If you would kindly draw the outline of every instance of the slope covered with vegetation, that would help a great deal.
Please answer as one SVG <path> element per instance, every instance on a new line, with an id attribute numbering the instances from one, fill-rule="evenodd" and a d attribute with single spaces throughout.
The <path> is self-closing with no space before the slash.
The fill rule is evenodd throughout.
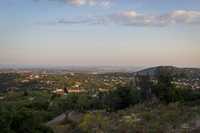
<path id="1" fill-rule="evenodd" d="M 1 93 L 0 108 L 0 127 L 2 133 L 63 133 L 67 132 L 82 133 L 92 133 L 101 132 L 108 133 L 117 132 L 121 133 L 123 132 L 128 133 L 137 132 L 141 133 L 158 132 L 198 132 L 200 128 L 200 91 L 178 86 L 173 82 L 173 76 L 167 72 L 161 72 L 153 81 L 150 76 L 138 75 L 136 76 L 134 82 L 132 81 L 125 85 L 118 85 L 109 91 L 103 92 L 91 90 L 83 93 L 72 93 L 62 96 L 57 96 L 46 90 L 39 90 L 35 91 L 31 90 L 13 91 Z M 50 125 L 46 124 L 50 120 L 63 113 L 64 113 L 66 117 L 58 123 Z"/>

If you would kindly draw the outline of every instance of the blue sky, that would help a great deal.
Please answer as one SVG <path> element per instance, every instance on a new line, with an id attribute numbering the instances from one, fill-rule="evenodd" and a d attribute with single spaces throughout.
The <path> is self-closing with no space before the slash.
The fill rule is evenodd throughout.
<path id="1" fill-rule="evenodd" d="M 56 65 L 125 65 L 142 66 L 165 65 L 171 65 L 200 67 L 200 40 L 199 36 L 200 30 L 200 0 L 0 0 L 0 64 Z"/>

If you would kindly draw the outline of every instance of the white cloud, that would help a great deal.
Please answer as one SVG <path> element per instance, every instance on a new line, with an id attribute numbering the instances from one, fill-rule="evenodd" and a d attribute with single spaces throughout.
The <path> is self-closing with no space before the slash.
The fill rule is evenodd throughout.
<path id="1" fill-rule="evenodd" d="M 119 23 L 125 25 L 130 25 L 151 26 L 163 26 L 173 24 L 200 24 L 200 12 L 196 11 L 195 11 L 177 10 L 169 13 L 157 15 L 153 15 L 141 14 L 134 11 L 127 11 L 116 14 L 113 15 L 110 20 L 114 23 Z"/>
<path id="2" fill-rule="evenodd" d="M 48 1 L 53 1 L 64 2 L 64 3 L 76 6 L 85 6 L 83 5 L 95 6 L 96 4 L 96 6 L 109 7 L 111 5 L 111 1 L 113 0 L 50 0 Z"/>
<path id="3" fill-rule="evenodd" d="M 139 13 L 135 11 L 125 11 L 108 15 L 104 16 L 83 17 L 79 17 L 72 19 L 62 19 L 57 21 L 57 23 L 68 24 L 90 24 L 88 25 L 95 24 L 114 24 L 132 26 L 161 26 L 174 25 L 187 24 L 196 25 L 200 25 L 200 12 L 198 11 L 191 11 L 181 10 L 177 10 L 175 11 L 163 14 L 155 15 L 151 15 Z"/>
<path id="4" fill-rule="evenodd" d="M 96 4 L 96 0 L 65 0 L 65 2 L 78 6 L 85 5 L 95 5 Z"/>
<path id="5" fill-rule="evenodd" d="M 200 23 L 200 12 L 196 11 L 188 11 L 182 10 L 178 10 L 176 11 L 175 11 L 171 13 L 168 15 L 169 19 L 171 19 L 172 22 L 170 23 L 187 23 L 189 24 Z"/>

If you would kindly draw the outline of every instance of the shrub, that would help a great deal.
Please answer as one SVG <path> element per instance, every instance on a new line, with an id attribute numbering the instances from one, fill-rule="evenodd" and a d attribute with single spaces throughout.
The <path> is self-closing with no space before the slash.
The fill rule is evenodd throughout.
<path id="1" fill-rule="evenodd" d="M 99 113 L 88 113 L 86 114 L 85 114 L 80 124 L 79 125 L 79 126 L 83 131 L 91 133 L 93 132 L 97 133 L 95 132 L 105 132 L 108 128 L 109 130 L 109 120 L 105 117 L 103 116 Z"/>

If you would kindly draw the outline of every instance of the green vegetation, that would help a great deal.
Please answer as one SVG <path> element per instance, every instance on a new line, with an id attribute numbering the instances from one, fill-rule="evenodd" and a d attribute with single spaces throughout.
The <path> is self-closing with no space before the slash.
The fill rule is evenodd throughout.
<path id="1" fill-rule="evenodd" d="M 1 117 L 0 124 L 1 132 L 6 133 L 37 133 L 52 133 L 52 130 L 44 125 L 43 122 L 47 121 L 53 117 L 53 113 L 46 111 L 48 107 L 48 100 L 49 96 L 44 92 L 33 92 L 26 95 L 25 96 L 23 92 L 13 92 L 7 94 L 4 100 L 0 102 L 0 119 Z"/>
<path id="2" fill-rule="evenodd" d="M 163 72 L 159 72 L 156 77 L 152 77 L 143 75 L 137 75 L 133 78 L 125 78 L 126 84 L 120 84 L 121 78 L 116 78 L 112 81 L 107 75 L 93 76 L 92 74 L 93 79 L 87 75 L 83 76 L 81 81 L 78 77 L 66 77 L 66 75 L 52 75 L 48 77 L 45 76 L 40 79 L 35 79 L 27 84 L 18 84 L 20 80 L 24 80 L 23 76 L 9 74 L 7 75 L 3 74 L 3 77 L 0 77 L 2 87 L 8 86 L 11 82 L 12 86 L 17 84 L 19 88 L 24 88 L 16 91 L 11 90 L 0 94 L 1 98 L 0 103 L 0 128 L 2 133 L 60 133 L 68 132 L 83 133 L 94 133 L 98 132 L 103 133 L 121 133 L 123 132 L 128 133 L 139 132 L 137 133 L 174 132 L 198 132 L 200 128 L 200 90 L 193 90 L 184 86 L 177 86 L 174 82 L 174 77 L 169 73 Z M 61 87 L 72 86 L 76 83 L 82 84 L 86 76 L 88 81 L 86 83 L 89 88 L 86 92 L 78 93 L 71 93 L 61 96 L 53 95 L 49 89 L 37 90 L 27 89 L 36 87 L 42 84 L 44 85 L 44 81 L 54 82 L 47 87 Z M 45 124 L 60 114 L 67 112 L 65 120 L 58 124 L 49 127 Z M 105 82 L 111 82 L 108 86 L 113 88 L 103 92 L 97 89 L 99 87 L 104 87 L 101 84 L 104 80 L 106 78 Z M 70 115 L 70 112 L 76 112 L 80 119 L 79 121 L 68 118 L 68 112 Z M 87 83 L 91 80 L 91 83 Z"/>

